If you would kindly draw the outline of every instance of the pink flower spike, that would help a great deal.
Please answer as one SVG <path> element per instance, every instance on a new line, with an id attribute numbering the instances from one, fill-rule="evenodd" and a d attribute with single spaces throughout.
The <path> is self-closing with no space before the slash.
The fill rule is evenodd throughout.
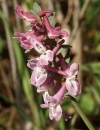
<path id="1" fill-rule="evenodd" d="M 23 10 L 21 6 L 17 5 L 15 8 L 15 11 L 18 16 L 22 19 L 26 20 L 31 23 L 35 23 L 37 20 L 35 16 L 34 18 L 34 15 L 28 12 L 26 12 Z"/>
<path id="2" fill-rule="evenodd" d="M 50 39 L 61 38 L 69 36 L 67 35 L 69 34 L 65 31 L 61 30 L 62 29 L 55 27 L 57 28 L 52 28 L 47 17 L 45 15 L 44 18 L 44 24 L 47 30 L 48 36 Z"/>
<path id="3" fill-rule="evenodd" d="M 35 68 L 31 76 L 30 83 L 35 86 L 37 87 L 44 83 L 47 78 L 47 71 L 41 67 L 36 67 L 38 68 Z"/>

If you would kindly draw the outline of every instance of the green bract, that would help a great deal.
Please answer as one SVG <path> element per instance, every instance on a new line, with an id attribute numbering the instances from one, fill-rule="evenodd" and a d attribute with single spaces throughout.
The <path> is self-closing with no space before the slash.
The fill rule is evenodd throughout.
<path id="1" fill-rule="evenodd" d="M 40 6 L 35 2 L 33 5 L 33 7 L 34 11 L 38 13 L 41 12 L 42 12 L 42 10 Z"/>

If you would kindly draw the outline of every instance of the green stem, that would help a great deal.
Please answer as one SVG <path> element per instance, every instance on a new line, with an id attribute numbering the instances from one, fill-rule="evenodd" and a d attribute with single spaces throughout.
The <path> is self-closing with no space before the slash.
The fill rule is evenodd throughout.
<path id="1" fill-rule="evenodd" d="M 83 112 L 79 106 L 75 98 L 74 98 L 70 96 L 70 97 L 75 108 L 85 123 L 89 129 L 90 130 L 95 130 L 95 129 L 89 120 Z"/>

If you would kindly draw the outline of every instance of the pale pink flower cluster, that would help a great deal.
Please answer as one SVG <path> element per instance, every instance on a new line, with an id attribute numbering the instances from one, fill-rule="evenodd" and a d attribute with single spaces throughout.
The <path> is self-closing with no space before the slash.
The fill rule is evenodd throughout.
<path id="1" fill-rule="evenodd" d="M 69 95 L 75 96 L 81 92 L 81 88 L 79 83 L 77 79 L 77 75 L 79 70 L 79 65 L 75 63 L 73 63 L 69 68 L 68 65 L 65 61 L 61 53 L 57 55 L 57 51 L 61 48 L 61 46 L 64 42 L 64 41 L 63 37 L 67 37 L 68 33 L 62 30 L 61 30 L 60 26 L 54 27 L 54 28 L 50 25 L 49 18 L 49 17 L 54 14 L 50 11 L 46 10 L 38 13 L 38 18 L 35 17 L 32 13 L 24 11 L 21 6 L 17 5 L 15 9 L 16 14 L 22 19 L 23 19 L 29 22 L 31 26 L 31 29 L 25 33 L 15 32 L 14 34 L 15 38 L 19 40 L 20 46 L 24 49 L 29 50 L 33 49 L 38 52 L 38 56 L 29 60 L 28 61 L 27 66 L 33 70 L 30 80 L 30 84 L 34 85 L 37 89 L 37 93 L 42 93 L 44 102 L 44 104 L 40 104 L 42 108 L 48 108 L 49 110 L 49 116 L 51 120 L 54 119 L 59 120 L 63 114 L 65 118 L 66 121 L 69 117 L 70 118 L 67 114 L 65 110 L 62 109 L 61 105 L 64 100 L 65 100 L 65 95 L 67 91 L 71 94 Z M 56 89 L 56 93 L 52 96 L 50 96 L 49 91 L 50 87 L 51 89 L 53 87 L 57 88 Z M 59 43 L 53 44 L 53 42 L 58 39 L 61 39 Z M 59 78 L 60 76 L 60 80 L 57 80 L 57 76 Z M 58 61 L 55 61 L 57 57 Z"/>

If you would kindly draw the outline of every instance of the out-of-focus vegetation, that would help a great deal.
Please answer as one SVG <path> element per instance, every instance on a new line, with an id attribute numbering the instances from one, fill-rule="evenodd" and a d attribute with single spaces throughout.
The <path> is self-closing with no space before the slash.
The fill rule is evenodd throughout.
<path id="1" fill-rule="evenodd" d="M 19 44 L 14 38 L 14 32 L 17 31 L 25 32 L 27 24 L 15 16 L 14 9 L 16 4 L 20 4 L 25 10 L 32 10 L 34 1 L 28 0 L 16 1 L 18 0 L 1 0 L 0 3 L 0 130 L 31 130 L 31 128 L 35 130 L 73 130 L 78 129 L 87 130 L 87 128 L 80 117 L 76 112 L 70 100 L 69 99 L 64 102 L 63 107 L 72 117 L 69 121 L 65 122 L 63 118 L 58 122 L 52 121 L 48 118 L 48 110 L 41 109 L 39 105 L 42 103 L 42 96 L 38 95 L 34 87 L 29 84 L 30 72 L 26 65 L 28 59 L 32 56 L 33 52 L 28 52 L 30 53 L 25 54 L 23 50 L 19 45 Z M 80 106 L 89 119 L 97 130 L 100 130 L 100 0 L 50 0 L 51 1 L 45 0 L 35 0 L 43 9 L 49 9 L 56 12 L 56 20 L 63 28 L 65 30 L 70 32 L 70 36 L 66 42 L 66 44 L 70 44 L 73 46 L 73 50 L 71 53 L 71 62 L 78 62 L 80 65 L 80 76 L 79 78 L 82 84 L 82 94 L 77 96 L 77 100 Z M 88 5 L 86 5 L 86 8 L 81 18 L 79 16 L 81 11 L 86 3 L 88 1 Z M 80 37 L 77 37 L 78 29 L 80 29 Z M 72 36 L 75 28 L 76 28 L 76 32 L 74 33 L 74 37 Z M 77 42 L 76 38 L 80 38 L 81 40 Z M 79 5 L 76 9 L 75 7 L 78 2 Z M 76 42 L 76 47 L 74 46 L 74 42 Z M 79 51 L 80 49 L 80 53 L 76 53 Z"/>

